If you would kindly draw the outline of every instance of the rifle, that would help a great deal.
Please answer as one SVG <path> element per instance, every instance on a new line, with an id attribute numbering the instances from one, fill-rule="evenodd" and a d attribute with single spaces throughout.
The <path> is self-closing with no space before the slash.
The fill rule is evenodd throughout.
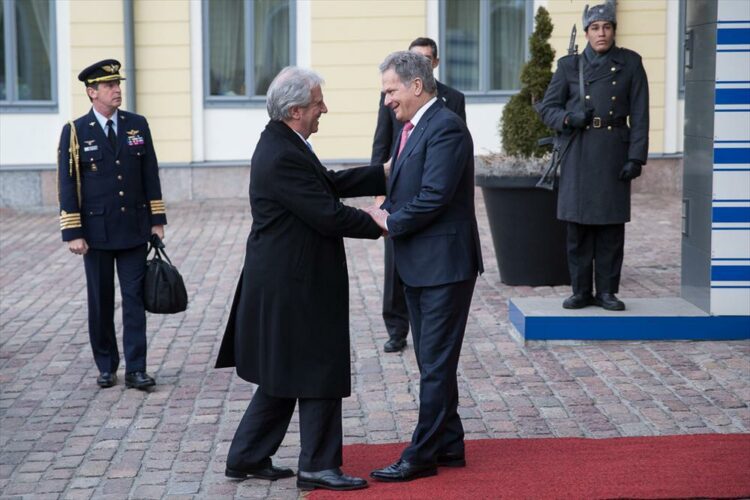
<path id="1" fill-rule="evenodd" d="M 552 144 L 553 148 L 549 165 L 537 183 L 535 187 L 548 190 L 554 190 L 557 173 L 560 164 L 572 140 L 572 136 L 567 140 L 563 148 L 561 144 L 563 141 L 559 134 L 555 134 L 555 136 L 539 139 L 538 144 L 540 146 L 548 145 Z M 568 50 L 568 55 L 578 55 L 578 45 L 575 43 L 577 31 L 575 23 L 572 28 L 571 33 Z M 580 83 L 582 83 L 582 75 L 579 75 Z"/>

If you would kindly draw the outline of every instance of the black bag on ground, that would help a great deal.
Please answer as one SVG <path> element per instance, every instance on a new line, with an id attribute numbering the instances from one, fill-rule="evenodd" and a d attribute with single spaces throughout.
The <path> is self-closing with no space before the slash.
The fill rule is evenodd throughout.
<path id="1" fill-rule="evenodd" d="M 146 261 L 146 269 L 143 284 L 143 298 L 145 310 L 157 314 L 171 314 L 186 311 L 188 298 L 183 279 L 176 267 L 172 264 L 164 250 L 164 244 L 157 235 L 152 235 L 148 252 L 154 251 L 153 258 Z"/>

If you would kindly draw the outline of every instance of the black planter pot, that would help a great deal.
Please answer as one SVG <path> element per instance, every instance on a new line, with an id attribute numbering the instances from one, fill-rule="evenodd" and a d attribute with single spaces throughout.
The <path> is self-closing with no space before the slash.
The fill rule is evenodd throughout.
<path id="1" fill-rule="evenodd" d="M 566 224 L 556 219 L 557 190 L 549 191 L 533 187 L 538 179 L 534 177 L 503 177 L 483 176 L 478 174 L 474 183 L 482 189 L 500 275 L 502 282 L 509 285 L 546 286 L 570 284 L 566 255 Z"/>

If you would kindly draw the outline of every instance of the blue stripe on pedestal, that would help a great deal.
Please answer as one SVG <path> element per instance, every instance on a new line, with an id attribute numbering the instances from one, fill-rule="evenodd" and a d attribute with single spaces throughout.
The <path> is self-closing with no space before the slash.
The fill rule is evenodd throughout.
<path id="1" fill-rule="evenodd" d="M 713 216 L 712 218 L 713 222 L 750 222 L 750 207 L 719 207 L 713 206 Z"/>
<path id="2" fill-rule="evenodd" d="M 621 312 L 609 312 L 597 307 L 589 307 L 579 310 L 566 310 L 561 307 L 562 298 L 545 299 L 537 298 L 512 298 L 509 302 L 509 319 L 524 341 L 638 340 L 733 340 L 750 339 L 750 316 L 712 316 L 680 298 L 624 299 L 629 309 Z"/>
<path id="3" fill-rule="evenodd" d="M 714 148 L 714 164 L 741 164 L 750 163 L 750 148 Z"/>

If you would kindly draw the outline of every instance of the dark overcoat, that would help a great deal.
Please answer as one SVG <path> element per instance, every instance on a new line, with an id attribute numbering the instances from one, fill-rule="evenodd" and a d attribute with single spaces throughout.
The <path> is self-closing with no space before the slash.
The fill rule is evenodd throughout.
<path id="1" fill-rule="evenodd" d="M 619 174 L 626 161 L 633 160 L 645 165 L 647 160 L 649 124 L 649 94 L 647 77 L 639 55 L 630 50 L 614 46 L 609 53 L 609 60 L 595 70 L 589 67 L 584 55 L 562 57 L 543 99 L 537 108 L 545 125 L 565 135 L 564 140 L 571 141 L 561 164 L 557 215 L 559 219 L 582 224 L 618 224 L 630 221 L 630 181 L 619 180 Z M 573 131 L 564 126 L 565 115 L 581 110 L 578 64 L 583 62 L 586 107 L 593 110 L 594 122 L 585 129 Z M 596 128 L 597 123 L 605 125 Z"/>
<path id="2" fill-rule="evenodd" d="M 283 122 L 271 121 L 261 135 L 251 161 L 250 202 L 253 222 L 247 242 L 244 266 L 216 364 L 217 368 L 235 366 L 240 377 L 263 388 L 264 392 L 277 397 L 300 398 L 341 398 L 350 395 L 350 365 L 348 277 L 343 237 L 378 239 L 383 232 L 364 211 L 341 204 L 340 197 L 371 196 L 385 194 L 385 178 L 383 165 L 348 169 L 336 172 L 325 169 L 299 136 Z"/>
<path id="3" fill-rule="evenodd" d="M 166 224 L 165 206 L 162 198 L 157 159 L 149 126 L 144 116 L 118 110 L 118 132 L 115 148 L 110 143 L 92 110 L 74 121 L 79 149 L 79 168 L 77 173 L 70 161 L 70 149 L 71 129 L 69 123 L 63 127 L 58 150 L 58 179 L 61 231 L 63 242 L 83 238 L 91 248 L 103 250 L 119 250 L 133 248 L 149 241 L 152 226 Z"/>

